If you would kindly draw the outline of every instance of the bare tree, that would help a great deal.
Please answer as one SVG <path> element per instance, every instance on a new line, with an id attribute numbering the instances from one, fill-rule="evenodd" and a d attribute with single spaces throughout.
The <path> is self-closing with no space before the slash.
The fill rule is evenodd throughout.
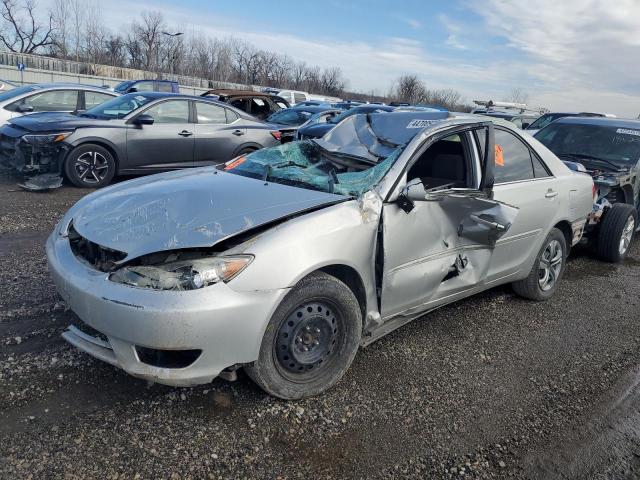
<path id="1" fill-rule="evenodd" d="M 333 67 L 329 68 L 325 68 L 321 76 L 321 89 L 323 93 L 336 96 L 341 95 L 346 85 L 346 81 L 344 79 L 342 71 L 339 67 Z"/>
<path id="2" fill-rule="evenodd" d="M 519 103 L 526 104 L 529 99 L 529 95 L 527 91 L 520 87 L 514 87 L 510 92 L 507 97 L 507 101 L 515 103 Z"/>
<path id="3" fill-rule="evenodd" d="M 2 18 L 2 23 L 0 26 L 0 42 L 9 50 L 13 52 L 28 53 L 35 53 L 39 49 L 53 44 L 52 34 L 54 29 L 53 14 L 49 11 L 47 22 L 40 22 L 36 17 L 35 12 L 37 5 L 35 0 L 25 0 L 21 4 L 16 0 L 0 0 L 0 14 Z"/>
<path id="4" fill-rule="evenodd" d="M 55 0 L 53 8 L 53 20 L 54 30 L 52 34 L 53 43 L 52 46 L 52 52 L 54 56 L 59 56 L 63 58 L 67 57 L 69 53 L 69 18 L 71 14 L 70 2 L 67 0 Z"/>
<path id="5" fill-rule="evenodd" d="M 402 75 L 398 80 L 393 95 L 397 101 L 405 102 L 414 104 L 424 102 L 426 95 L 426 88 L 422 81 L 415 75 L 410 75 Z"/>
<path id="6" fill-rule="evenodd" d="M 162 41 L 162 31 L 166 30 L 166 26 L 161 12 L 142 12 L 142 23 L 133 22 L 133 34 L 139 43 L 139 47 L 142 63 L 139 67 L 145 70 L 156 71 L 160 63 L 159 58 L 160 48 Z"/>

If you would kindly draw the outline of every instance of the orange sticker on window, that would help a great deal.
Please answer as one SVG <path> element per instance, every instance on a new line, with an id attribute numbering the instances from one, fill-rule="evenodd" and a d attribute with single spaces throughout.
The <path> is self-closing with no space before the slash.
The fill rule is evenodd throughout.
<path id="1" fill-rule="evenodd" d="M 225 165 L 224 170 L 226 171 L 234 169 L 236 167 L 241 164 L 246 160 L 246 156 L 241 156 L 230 162 Z"/>
<path id="2" fill-rule="evenodd" d="M 496 144 L 495 147 L 495 165 L 502 167 L 504 167 L 504 162 L 503 149 L 501 145 Z"/>

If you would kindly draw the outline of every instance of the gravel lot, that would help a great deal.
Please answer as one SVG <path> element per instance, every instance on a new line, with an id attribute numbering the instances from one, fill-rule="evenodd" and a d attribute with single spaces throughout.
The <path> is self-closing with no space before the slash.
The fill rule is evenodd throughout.
<path id="1" fill-rule="evenodd" d="M 16 191 L 14 177 L 0 175 L 0 478 L 418 478 L 637 478 L 640 474 L 640 335 L 638 328 L 640 293 L 640 241 L 635 243 L 630 259 L 621 267 L 596 262 L 588 252 L 574 252 L 557 296 L 542 305 L 517 299 L 508 287 L 495 289 L 425 316 L 361 351 L 351 369 L 337 387 L 321 397 L 290 403 L 269 398 L 242 375 L 234 384 L 219 380 L 199 388 L 177 389 L 144 383 L 67 346 L 59 336 L 74 315 L 60 302 L 47 273 L 43 244 L 58 218 L 87 191 L 67 187 L 43 194 Z"/>

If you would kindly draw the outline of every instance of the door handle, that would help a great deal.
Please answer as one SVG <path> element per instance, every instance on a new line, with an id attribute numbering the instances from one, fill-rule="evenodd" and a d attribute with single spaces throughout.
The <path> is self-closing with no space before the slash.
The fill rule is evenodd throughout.
<path id="1" fill-rule="evenodd" d="M 193 133 L 189 131 L 185 130 L 182 131 L 177 134 L 184 137 L 187 137 L 193 135 Z"/>
<path id="2" fill-rule="evenodd" d="M 470 217 L 473 221 L 480 224 L 488 227 L 495 230 L 502 231 L 506 230 L 507 227 L 494 221 L 488 220 L 474 214 L 471 214 Z"/>
<path id="3" fill-rule="evenodd" d="M 236 136 L 239 136 L 244 135 L 244 132 L 241 130 L 238 129 L 232 132 L 232 134 Z"/>
<path id="4" fill-rule="evenodd" d="M 545 198 L 553 198 L 557 196 L 558 194 L 559 193 L 551 190 L 550 190 L 545 194 Z"/>

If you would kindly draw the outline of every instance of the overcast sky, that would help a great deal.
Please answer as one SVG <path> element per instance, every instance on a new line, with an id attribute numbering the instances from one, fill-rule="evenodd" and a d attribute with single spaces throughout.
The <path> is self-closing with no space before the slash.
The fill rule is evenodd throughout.
<path id="1" fill-rule="evenodd" d="M 530 94 L 529 104 L 557 110 L 608 112 L 635 118 L 640 114 L 639 50 L 640 44 L 640 0 L 449 0 L 422 1 L 418 0 L 360 0 L 288 1 L 244 0 L 237 2 L 214 0 L 149 1 L 111 0 L 101 3 L 101 16 L 111 30 L 121 29 L 144 10 L 161 11 L 169 24 L 187 32 L 221 37 L 231 35 L 250 41 L 265 49 L 282 52 L 311 64 L 341 67 L 352 90 L 387 92 L 395 79 L 403 73 L 415 73 L 431 88 L 453 88 L 461 91 L 467 102 L 477 99 L 502 100 L 516 85 Z M 43 7 L 53 0 L 40 0 Z"/>

